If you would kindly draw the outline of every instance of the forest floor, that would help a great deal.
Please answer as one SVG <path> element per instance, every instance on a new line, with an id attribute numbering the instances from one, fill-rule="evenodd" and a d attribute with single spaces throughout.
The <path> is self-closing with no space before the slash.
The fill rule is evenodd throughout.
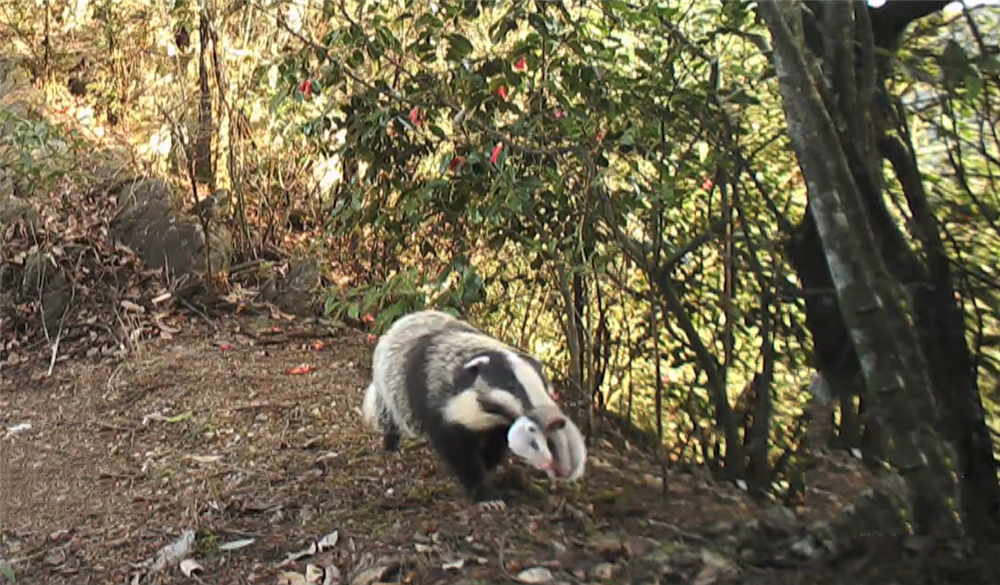
<path id="1" fill-rule="evenodd" d="M 834 570 L 809 563 L 753 567 L 733 552 L 732 540 L 740 525 L 763 511 L 736 488 L 683 472 L 671 475 L 665 497 L 650 457 L 595 440 L 582 484 L 553 486 L 521 468 L 506 472 L 511 488 L 506 512 L 477 512 L 426 445 L 405 444 L 403 456 L 382 453 L 379 438 L 362 425 L 359 409 L 370 366 L 371 341 L 359 331 L 247 316 L 218 318 L 215 330 L 198 317 L 185 321 L 173 339 L 150 341 L 129 358 L 62 360 L 47 377 L 48 362 L 4 368 L 0 390 L 0 462 L 0 563 L 7 565 L 0 583 L 14 575 L 17 583 L 324 583 L 404 582 L 409 583 L 595 582 L 630 583 L 889 583 L 864 577 L 859 563 Z M 822 461 L 806 475 L 811 494 L 798 512 L 805 523 L 830 517 L 868 484 L 864 474 Z M 163 547 L 182 540 L 189 529 L 195 538 L 179 556 L 198 562 L 194 577 L 185 576 L 175 560 L 157 573 L 150 567 Z M 900 567 L 899 582 L 918 582 L 913 572 Z"/>

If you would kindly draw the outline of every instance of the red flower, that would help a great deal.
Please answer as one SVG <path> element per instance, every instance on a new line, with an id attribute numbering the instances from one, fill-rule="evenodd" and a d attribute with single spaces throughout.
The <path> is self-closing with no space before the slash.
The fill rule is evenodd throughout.
<path id="1" fill-rule="evenodd" d="M 463 165 L 465 161 L 465 158 L 461 156 L 456 156 L 452 158 L 449 164 L 449 170 L 454 171 Z"/>
<path id="2" fill-rule="evenodd" d="M 415 126 L 420 126 L 422 122 L 422 116 L 419 107 L 414 107 L 409 114 L 409 119 L 411 123 Z"/>
<path id="3" fill-rule="evenodd" d="M 713 188 L 714 184 L 711 178 L 706 178 L 704 182 L 702 183 L 701 188 L 706 191 L 709 191 Z"/>
<path id="4" fill-rule="evenodd" d="M 555 118 L 559 119 L 564 117 L 566 113 L 562 110 L 558 110 L 558 109 L 554 111 Z"/>
<path id="5" fill-rule="evenodd" d="M 498 158 L 503 146 L 503 142 L 498 142 L 494 148 L 491 155 L 490 160 L 491 164 L 496 164 Z"/>
<path id="6" fill-rule="evenodd" d="M 506 86 L 500 86 L 497 91 L 498 95 L 499 95 L 505 100 L 507 100 L 507 91 L 505 87 Z"/>
<path id="7" fill-rule="evenodd" d="M 518 71 L 522 71 L 526 70 L 527 66 L 526 61 L 524 57 L 521 57 L 519 61 L 516 62 L 513 66 L 514 69 Z"/>
<path id="8" fill-rule="evenodd" d="M 299 89 L 303 94 L 307 96 L 311 96 L 313 92 L 312 91 L 312 85 L 311 80 L 306 79 L 302 82 Z"/>

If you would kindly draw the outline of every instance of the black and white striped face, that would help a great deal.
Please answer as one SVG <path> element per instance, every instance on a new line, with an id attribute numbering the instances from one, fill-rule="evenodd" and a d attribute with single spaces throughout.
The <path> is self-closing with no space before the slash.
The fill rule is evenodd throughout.
<path id="1" fill-rule="evenodd" d="M 463 368 L 470 383 L 475 379 L 481 380 L 483 384 L 491 389 L 501 390 L 512 394 L 524 405 L 534 407 L 553 404 L 551 385 L 543 373 L 541 364 L 530 356 L 510 351 L 501 350 L 483 353 L 471 359 Z"/>
<path id="2" fill-rule="evenodd" d="M 556 405 L 550 393 L 551 386 L 542 373 L 541 365 L 531 357 L 505 350 L 482 352 L 464 364 L 455 381 L 455 385 L 462 391 L 449 400 L 444 412 L 445 418 L 451 422 L 479 430 L 510 423 L 529 410 L 540 406 L 551 406 Z"/>

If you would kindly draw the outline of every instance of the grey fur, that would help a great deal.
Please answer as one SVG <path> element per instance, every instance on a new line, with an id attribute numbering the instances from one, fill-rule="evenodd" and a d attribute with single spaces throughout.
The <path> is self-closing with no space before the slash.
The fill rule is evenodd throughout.
<path id="1" fill-rule="evenodd" d="M 401 317 L 378 342 L 374 351 L 372 381 L 366 393 L 363 409 L 367 423 L 378 430 L 389 429 L 394 422 L 404 438 L 414 438 L 426 431 L 412 408 L 406 388 L 408 384 L 406 358 L 418 340 L 426 335 L 447 332 L 436 337 L 428 348 L 426 362 L 427 404 L 428 410 L 441 410 L 453 396 L 455 389 L 453 383 L 455 371 L 474 357 L 487 351 L 506 351 L 521 353 L 508 345 L 489 336 L 477 328 L 446 313 L 433 310 L 424 310 Z M 475 389 L 484 391 L 488 390 L 483 381 L 477 379 Z M 524 413 L 512 411 L 513 419 Z M 545 405 L 555 405 L 550 397 Z"/>
<path id="2" fill-rule="evenodd" d="M 460 402 L 455 396 L 471 389 L 480 400 L 501 399 L 491 403 L 507 415 L 492 418 L 478 409 L 473 415 L 480 430 L 510 426 L 510 421 L 522 416 L 533 417 L 534 412 L 544 413 L 542 428 L 548 428 L 544 423 L 564 415 L 551 396 L 551 384 L 542 372 L 537 360 L 496 339 L 467 323 L 440 311 L 424 310 L 402 317 L 381 337 L 374 350 L 372 381 L 366 391 L 362 409 L 367 425 L 385 434 L 387 450 L 396 450 L 400 437 L 413 438 L 429 432 L 427 412 L 445 413 Z M 502 361 L 497 366 L 511 370 L 520 384 L 531 388 L 516 399 L 508 392 L 499 392 L 488 383 L 487 376 L 477 376 L 471 387 L 456 387 L 456 373 L 472 360 L 479 362 L 485 354 Z M 576 479 L 582 474 L 586 451 L 582 436 L 576 426 L 566 419 L 569 424 L 548 434 L 561 476 Z M 413 388 L 420 390 L 412 395 Z"/>

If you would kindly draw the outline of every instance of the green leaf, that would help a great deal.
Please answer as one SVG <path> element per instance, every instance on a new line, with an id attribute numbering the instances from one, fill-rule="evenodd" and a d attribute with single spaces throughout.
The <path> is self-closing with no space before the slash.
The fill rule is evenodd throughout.
<path id="1" fill-rule="evenodd" d="M 967 94 L 967 99 L 970 101 L 975 101 L 981 94 L 983 87 L 983 81 L 975 71 L 971 71 L 965 78 L 965 87 Z"/>
<path id="2" fill-rule="evenodd" d="M 8 580 L 12 583 L 16 583 L 17 581 L 15 573 L 11 565 L 7 564 L 2 564 L 0 567 L 0 573 Z"/>
<path id="3" fill-rule="evenodd" d="M 987 57 L 981 62 L 981 67 L 984 72 L 991 74 L 997 74 L 1000 70 L 1000 61 L 994 57 Z"/>
<path id="4" fill-rule="evenodd" d="M 165 422 L 170 423 L 177 423 L 182 421 L 187 420 L 193 417 L 193 411 L 188 411 L 181 414 L 165 419 Z"/>
<path id="5" fill-rule="evenodd" d="M 465 58 L 473 52 L 474 48 L 471 42 L 464 36 L 457 34 L 451 34 L 447 37 L 449 42 L 448 59 L 455 61 L 460 61 Z"/>
<path id="6" fill-rule="evenodd" d="M 395 320 L 406 312 L 410 305 L 409 301 L 403 300 L 388 307 L 379 313 L 374 324 L 376 331 L 382 332 L 386 326 L 391 325 Z"/>

